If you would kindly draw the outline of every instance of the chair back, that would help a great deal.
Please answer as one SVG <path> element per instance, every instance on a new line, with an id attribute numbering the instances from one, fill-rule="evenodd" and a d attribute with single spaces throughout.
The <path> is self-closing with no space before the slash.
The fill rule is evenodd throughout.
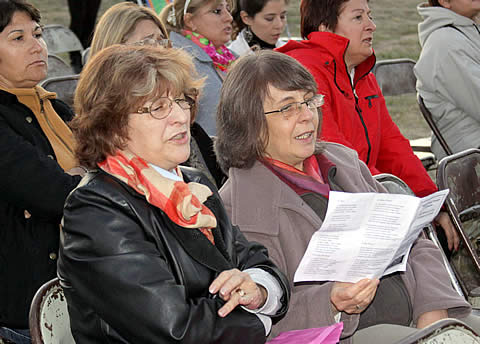
<path id="1" fill-rule="evenodd" d="M 446 141 L 441 134 L 440 131 L 434 121 L 431 113 L 425 105 L 424 102 L 423 98 L 419 95 L 417 97 L 417 101 L 419 105 L 422 114 L 425 120 L 428 124 L 437 139 L 447 155 L 452 155 L 452 151 L 448 145 Z"/>
<path id="2" fill-rule="evenodd" d="M 43 37 L 47 45 L 49 53 L 53 54 L 57 54 L 75 51 L 83 52 L 83 47 L 80 41 L 76 35 L 68 28 L 61 25 L 55 24 L 50 25 L 45 25 L 43 32 Z"/>
<path id="3" fill-rule="evenodd" d="M 67 304 L 62 287 L 60 286 L 58 277 L 44 284 L 39 290 L 38 290 L 33 299 L 30 310 L 29 319 L 29 325 L 31 334 L 32 344 L 75 344 L 70 328 L 70 322 Z"/>
<path id="4" fill-rule="evenodd" d="M 452 207 L 459 216 L 460 220 L 464 221 L 470 218 L 480 216 L 478 209 L 480 209 L 480 149 L 469 149 L 462 152 L 451 155 L 444 158 L 440 161 L 437 173 L 437 183 L 440 189 L 450 189 L 448 200 L 452 201 Z"/>
<path id="5" fill-rule="evenodd" d="M 396 194 L 403 194 L 415 196 L 415 195 L 408 185 L 402 180 L 396 176 L 391 174 L 386 173 L 382 173 L 374 176 L 375 179 L 379 182 L 386 188 L 389 193 Z"/>
<path id="6" fill-rule="evenodd" d="M 66 76 L 61 76 L 57 77 L 49 78 L 41 82 L 40 86 L 49 91 L 57 93 L 57 98 L 60 99 L 66 103 L 71 107 L 73 107 L 74 94 L 78 83 L 79 75 L 70 75 Z"/>
<path id="7" fill-rule="evenodd" d="M 464 292 L 445 254 L 442 249 L 442 248 L 432 224 L 425 227 L 422 234 L 424 238 L 430 239 L 440 250 L 442 256 L 443 262 L 451 281 L 452 285 L 457 292 L 464 298 Z M 415 195 L 408 185 L 402 180 L 394 175 L 386 173 L 382 173 L 374 176 L 375 179 L 379 182 L 386 188 L 389 193 L 396 194 L 404 194 L 408 195 L 415 196 Z"/>
<path id="8" fill-rule="evenodd" d="M 390 59 L 377 61 L 372 71 L 374 73 L 381 90 L 384 96 L 393 96 L 412 93 L 416 93 L 416 78 L 413 69 L 415 65 L 415 60 L 404 58 L 398 59 Z"/>
<path id="9" fill-rule="evenodd" d="M 62 76 L 68 75 L 72 75 L 74 72 L 72 68 L 63 60 L 59 57 L 53 54 L 49 54 L 48 57 L 48 65 L 47 78 Z"/>
<path id="10" fill-rule="evenodd" d="M 82 53 L 81 58 L 82 65 L 85 66 L 90 56 L 90 53 L 91 47 L 87 47 Z"/>
<path id="11" fill-rule="evenodd" d="M 462 152 L 451 155 L 444 158 L 440 161 L 437 172 L 437 184 L 440 190 L 449 188 L 450 192 L 446 200 L 446 207 L 455 228 L 459 235 L 462 245 L 460 250 L 452 256 L 452 263 L 455 267 L 464 286 L 468 293 L 480 285 L 480 259 L 478 253 L 480 249 L 480 149 L 469 149 Z"/>
<path id="12" fill-rule="evenodd" d="M 480 338 L 476 332 L 470 327 L 461 321 L 453 318 L 447 318 L 438 321 L 424 328 L 419 330 L 397 342 L 396 344 L 437 344 L 441 343 L 458 344 L 468 343 L 475 344 L 480 344 Z"/>

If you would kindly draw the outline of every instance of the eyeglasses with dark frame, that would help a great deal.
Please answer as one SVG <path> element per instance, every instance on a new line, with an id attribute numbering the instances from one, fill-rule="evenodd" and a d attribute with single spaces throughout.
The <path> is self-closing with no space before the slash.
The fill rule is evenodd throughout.
<path id="1" fill-rule="evenodd" d="M 308 109 L 312 110 L 316 110 L 324 104 L 324 96 L 319 94 L 318 94 L 302 102 L 293 102 L 288 104 L 277 110 L 266 112 L 263 114 L 267 115 L 275 113 L 281 113 L 285 119 L 288 119 L 299 114 L 301 112 L 302 106 L 304 103 Z"/>
<path id="2" fill-rule="evenodd" d="M 137 110 L 137 113 L 142 114 L 149 113 L 154 119 L 161 120 L 168 117 L 171 113 L 173 108 L 173 104 L 175 103 L 183 110 L 190 110 L 195 104 L 195 100 L 187 96 L 184 98 L 178 98 L 172 99 L 168 97 L 160 97 L 155 100 L 150 106 L 142 107 Z"/>

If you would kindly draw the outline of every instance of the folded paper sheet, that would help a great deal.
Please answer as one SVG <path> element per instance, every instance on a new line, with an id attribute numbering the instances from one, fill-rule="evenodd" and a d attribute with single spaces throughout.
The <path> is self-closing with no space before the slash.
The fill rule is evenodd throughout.
<path id="1" fill-rule="evenodd" d="M 379 278 L 387 274 L 397 271 L 405 271 L 407 259 L 411 246 L 418 237 L 422 229 L 432 221 L 438 213 L 447 195 L 449 190 L 443 190 L 422 198 L 398 194 L 330 192 L 328 208 L 324 221 L 320 229 L 315 232 L 311 239 L 294 277 L 294 282 L 319 281 L 327 281 L 356 282 L 364 278 Z"/>

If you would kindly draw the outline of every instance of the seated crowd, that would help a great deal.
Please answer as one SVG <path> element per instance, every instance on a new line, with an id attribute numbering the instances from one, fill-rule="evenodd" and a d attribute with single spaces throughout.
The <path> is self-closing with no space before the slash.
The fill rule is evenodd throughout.
<path id="1" fill-rule="evenodd" d="M 443 318 L 458 318 L 480 331 L 480 320 L 471 314 L 471 306 L 453 289 L 439 250 L 430 240 L 418 238 L 411 249 L 405 271 L 352 283 L 334 280 L 294 284 L 293 276 L 311 238 L 324 222 L 330 191 L 387 193 L 372 175 L 387 171 L 403 179 L 419 197 L 438 190 L 389 115 L 382 93 L 371 71 L 375 63 L 372 42 L 375 29 L 367 0 L 301 0 L 302 42 L 292 41 L 272 52 L 285 25 L 285 0 L 230 3 L 226 0 L 175 0 L 159 14 L 131 2 L 122 2 L 108 9 L 97 24 L 88 61 L 81 72 L 75 95 L 74 110 L 38 85 L 47 73 L 47 48 L 42 36 L 39 11 L 25 0 L 0 0 L 0 124 L 4 172 L 1 187 L 0 270 L 0 338 L 23 344 L 31 343 L 27 319 L 33 295 L 44 283 L 58 276 L 66 297 L 72 333 L 77 343 L 263 343 L 285 331 L 327 326 L 343 321 L 341 343 L 392 343 Z M 450 249 L 458 249 L 458 238 L 447 214 L 442 211 L 436 219 L 445 231 Z M 231 43 L 234 7 L 238 37 Z M 450 8 L 441 0 L 442 11 Z"/>

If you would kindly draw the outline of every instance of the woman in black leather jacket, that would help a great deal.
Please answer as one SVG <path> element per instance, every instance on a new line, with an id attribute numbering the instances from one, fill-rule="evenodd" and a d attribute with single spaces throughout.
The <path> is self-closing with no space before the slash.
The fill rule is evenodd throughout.
<path id="1" fill-rule="evenodd" d="M 237 228 L 232 225 L 215 188 L 200 172 L 177 166 L 189 157 L 190 122 L 194 119 L 197 91 L 201 83 L 191 77 L 193 68 L 190 58 L 183 51 L 148 47 L 114 45 L 97 54 L 82 73 L 78 86 L 75 100 L 78 117 L 71 123 L 78 142 L 76 156 L 90 171 L 68 198 L 65 206 L 58 272 L 68 302 L 72 332 L 77 343 L 264 343 L 272 322 L 278 320 L 286 311 L 289 298 L 288 285 L 284 277 L 270 260 L 264 247 L 247 241 Z"/>

